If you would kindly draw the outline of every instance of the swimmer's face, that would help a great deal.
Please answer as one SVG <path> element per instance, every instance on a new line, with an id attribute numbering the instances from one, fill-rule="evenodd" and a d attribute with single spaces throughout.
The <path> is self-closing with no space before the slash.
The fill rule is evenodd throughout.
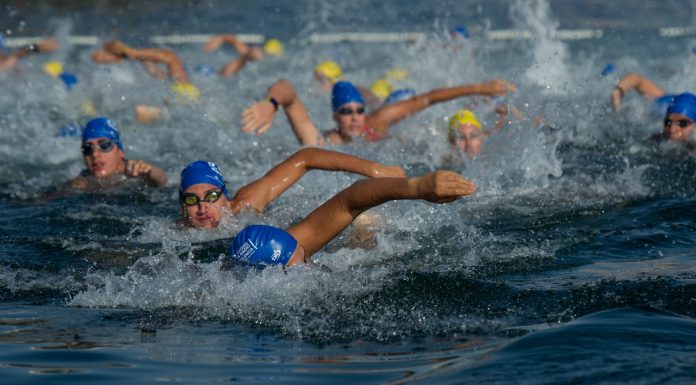
<path id="1" fill-rule="evenodd" d="M 321 92 L 330 93 L 333 87 L 334 83 L 334 82 L 325 75 L 324 74 L 317 71 L 314 71 L 313 75 L 317 85 Z"/>
<path id="2" fill-rule="evenodd" d="M 459 149 L 466 154 L 469 159 L 480 154 L 481 147 L 485 138 L 483 133 L 480 128 L 470 124 L 461 124 L 458 129 L 458 135 L 456 139 L 456 144 Z"/>
<path id="3" fill-rule="evenodd" d="M 693 120 L 686 116 L 681 114 L 667 114 L 664 121 L 663 138 L 674 141 L 687 141 L 691 139 L 694 132 L 695 125 Z"/>
<path id="4" fill-rule="evenodd" d="M 197 203 L 189 206 L 181 202 L 181 209 L 184 222 L 187 226 L 198 228 L 214 228 L 218 226 L 223 216 L 223 207 L 227 207 L 228 201 L 223 193 L 217 186 L 210 184 L 203 183 L 193 185 L 186 189 L 181 196 L 194 195 L 199 199 Z M 216 195 L 219 196 L 216 201 L 211 201 L 216 199 Z"/>
<path id="5" fill-rule="evenodd" d="M 97 178 L 106 178 L 125 171 L 125 161 L 124 163 L 125 154 L 116 144 L 108 138 L 96 138 L 83 142 L 82 149 L 84 162 L 88 172 L 93 176 Z M 111 142 L 111 147 L 105 150 L 109 142 Z M 87 147 L 91 147 L 91 151 L 85 151 Z"/>
<path id="6" fill-rule="evenodd" d="M 359 136 L 364 132 L 365 120 L 365 108 L 362 104 L 355 102 L 347 103 L 339 107 L 334 113 L 334 119 L 338 126 L 339 132 L 350 137 L 355 137 Z"/>

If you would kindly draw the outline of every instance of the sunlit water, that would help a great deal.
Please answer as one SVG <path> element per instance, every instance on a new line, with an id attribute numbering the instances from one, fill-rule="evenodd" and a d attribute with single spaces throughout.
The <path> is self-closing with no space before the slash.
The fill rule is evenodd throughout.
<path id="1" fill-rule="evenodd" d="M 226 32 L 227 22 L 237 20 L 249 31 L 275 35 L 286 42 L 286 57 L 251 64 L 232 80 L 193 74 L 192 79 L 204 93 L 201 105 L 169 105 L 166 118 L 151 126 L 135 125 L 131 107 L 138 102 L 163 105 L 169 85 L 150 78 L 138 64 L 94 65 L 85 47 L 70 47 L 55 54 L 81 81 L 72 92 L 39 71 L 47 56 L 28 58 L 19 73 L 1 73 L 0 114 L 0 361 L 5 383 L 52 382 L 142 383 L 155 381 L 277 383 L 571 383 L 688 383 L 694 376 L 694 277 L 696 161 L 679 146 L 654 144 L 646 139 L 660 128 L 660 119 L 640 97 L 628 95 L 622 114 L 611 113 L 608 98 L 615 78 L 598 76 L 605 63 L 613 62 L 623 74 L 633 70 L 647 75 L 672 92 L 688 91 L 696 78 L 690 38 L 666 39 L 636 25 L 591 41 L 565 42 L 553 37 L 560 24 L 553 12 L 566 15 L 578 4 L 527 2 L 465 4 L 482 18 L 465 17 L 468 25 L 528 29 L 536 36 L 530 40 L 489 41 L 476 34 L 469 40 L 452 41 L 445 32 L 458 21 L 449 2 L 419 5 L 402 2 L 370 14 L 371 2 L 327 5 L 307 0 L 295 8 L 240 6 L 246 19 L 220 4 L 200 4 L 174 9 L 171 15 L 138 15 L 142 27 L 115 10 L 111 30 L 84 22 L 101 8 L 55 20 L 39 12 L 52 29 L 44 31 L 28 19 L 27 30 L 59 35 L 97 33 L 102 37 L 131 36 L 130 44 L 139 45 L 159 27 L 166 32 Z M 233 190 L 258 177 L 299 148 L 285 120 L 278 116 L 270 133 L 259 138 L 240 132 L 240 113 L 280 77 L 292 80 L 319 127 L 331 128 L 329 99 L 312 84 L 311 67 L 327 58 L 341 62 L 348 79 L 367 86 L 395 66 L 411 73 L 397 85 L 423 90 L 502 77 L 518 84 L 519 92 L 505 98 L 524 114 L 487 142 L 480 157 L 465 162 L 445 142 L 448 117 L 460 108 L 471 105 L 488 126 L 494 122 L 489 101 L 462 99 L 437 105 L 392 128 L 389 140 L 372 144 L 356 143 L 337 150 L 404 167 L 411 176 L 439 168 L 455 169 L 480 185 L 476 195 L 442 206 L 417 201 L 393 202 L 372 210 L 385 222 L 376 232 L 377 245 L 369 250 L 351 248 L 349 230 L 317 255 L 315 266 L 288 269 L 220 270 L 232 236 L 248 222 L 289 226 L 360 177 L 312 171 L 262 213 L 229 218 L 215 231 L 186 230 L 176 226 L 178 173 L 190 160 L 205 159 L 219 163 Z M 87 99 L 120 126 L 128 158 L 148 160 L 169 172 L 168 186 L 157 190 L 133 184 L 105 192 L 44 199 L 83 168 L 78 139 L 56 135 L 63 124 L 86 121 L 81 106 Z M 418 43 L 312 45 L 306 42 L 311 32 L 362 31 L 427 31 L 428 40 Z M 204 56 L 197 45 L 175 46 L 190 69 L 201 63 L 219 66 L 233 55 L 228 51 Z M 5 17 L 14 24 L 23 12 L 19 5 Z M 689 2 L 666 2 L 690 13 Z"/>

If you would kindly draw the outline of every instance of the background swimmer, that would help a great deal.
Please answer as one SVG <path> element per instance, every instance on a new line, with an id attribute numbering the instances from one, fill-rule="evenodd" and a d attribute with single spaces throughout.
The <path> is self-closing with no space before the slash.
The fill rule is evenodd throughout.
<path id="1" fill-rule="evenodd" d="M 4 47 L 2 43 L 2 36 L 0 33 L 0 71 L 6 71 L 15 68 L 19 61 L 21 59 L 31 54 L 52 52 L 59 48 L 58 40 L 51 38 L 45 39 L 35 44 L 30 44 L 20 48 L 9 54 L 4 53 Z"/>
<path id="2" fill-rule="evenodd" d="M 69 187 L 80 189 L 100 189 L 118 184 L 128 178 L 139 178 L 149 183 L 155 187 L 162 187 L 166 182 L 167 176 L 163 170 L 142 160 L 129 160 L 125 158 L 125 154 L 118 129 L 111 119 L 101 117 L 90 120 L 83 129 L 81 150 L 86 168 L 80 175 L 69 182 Z"/>
<path id="3" fill-rule="evenodd" d="M 396 103 L 385 105 L 373 112 L 367 113 L 364 100 L 355 86 L 348 82 L 339 82 L 334 85 L 332 96 L 333 118 L 337 125 L 335 129 L 322 133 L 315 126 L 290 81 L 282 80 L 275 83 L 269 88 L 266 99 L 256 103 L 244 111 L 242 129 L 246 132 L 254 132 L 258 135 L 264 134 L 270 128 L 278 106 L 282 106 L 289 122 L 300 144 L 304 146 L 323 145 L 327 142 L 335 145 L 349 143 L 355 138 L 360 138 L 366 141 L 376 141 L 386 138 L 390 126 L 434 104 L 460 97 L 473 95 L 500 96 L 516 90 L 515 85 L 502 80 L 493 80 L 486 82 L 447 88 L 436 89 Z"/>
<path id="4" fill-rule="evenodd" d="M 235 75 L 250 61 L 258 61 L 264 59 L 266 55 L 270 56 L 281 57 L 284 53 L 284 45 L 277 39 L 270 39 L 266 41 L 262 47 L 253 46 L 249 46 L 241 41 L 234 35 L 229 34 L 217 35 L 213 37 L 204 45 L 203 50 L 208 53 L 216 51 L 224 44 L 228 44 L 232 46 L 240 56 L 228 62 L 217 72 L 220 77 L 231 77 Z"/>

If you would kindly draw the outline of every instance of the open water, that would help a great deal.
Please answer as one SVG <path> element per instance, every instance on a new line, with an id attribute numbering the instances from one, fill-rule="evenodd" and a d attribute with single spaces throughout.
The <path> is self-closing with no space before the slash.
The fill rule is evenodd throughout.
<path id="1" fill-rule="evenodd" d="M 328 2 L 320 1 L 62 2 L 3 1 L 0 19 L 6 37 L 53 35 L 66 44 L 70 35 L 94 35 L 103 40 L 118 37 L 135 46 L 150 45 L 151 36 L 187 33 L 250 33 L 279 38 L 286 44 L 286 56 L 249 65 L 236 78 L 225 80 L 193 74 L 192 79 L 204 93 L 201 105 L 172 105 L 165 119 L 152 126 L 135 125 L 131 108 L 137 102 L 161 103 L 169 86 L 151 78 L 137 65 L 97 66 L 88 59 L 93 47 L 65 45 L 55 54 L 32 57 L 21 63 L 21 72 L 0 73 L 0 373 L 3 384 L 46 383 L 373 383 L 663 384 L 693 383 L 696 378 L 696 158 L 678 145 L 658 145 L 646 139 L 661 128 L 661 118 L 636 94 L 627 95 L 622 113 L 612 113 L 608 98 L 617 76 L 633 71 L 646 75 L 671 92 L 696 91 L 695 37 L 665 37 L 659 28 L 692 26 L 696 7 L 689 1 L 460 1 Z M 220 271 L 220 261 L 236 231 L 252 221 L 286 227 L 359 177 L 312 171 L 261 214 L 228 219 L 214 232 L 178 229 L 177 174 L 189 162 L 201 158 L 219 163 L 233 190 L 258 177 L 298 148 L 286 122 L 278 116 L 270 133 L 259 138 L 240 132 L 240 113 L 280 77 L 293 81 L 319 127 L 331 128 L 329 99 L 312 84 L 311 70 L 320 60 L 338 60 L 350 80 L 367 86 L 393 67 L 410 71 L 397 85 L 422 90 L 498 78 L 516 82 L 520 91 L 503 99 L 525 115 L 486 142 L 481 156 L 468 162 L 456 157 L 445 142 L 448 117 L 473 100 L 461 99 L 437 105 L 392 128 L 390 139 L 376 144 L 356 143 L 337 150 L 404 167 L 411 176 L 438 168 L 456 169 L 480 185 L 478 194 L 444 206 L 417 201 L 390 202 L 372 211 L 384 218 L 373 250 L 349 248 L 346 233 L 315 257 L 317 266 L 287 270 Z M 80 107 L 86 99 L 118 123 L 129 158 L 148 160 L 169 172 L 168 186 L 157 190 L 129 184 L 107 192 L 45 198 L 83 168 L 78 138 L 57 135 L 64 124 L 87 121 Z M 311 35 L 337 32 L 419 32 L 427 38 L 418 42 L 312 44 Z M 202 63 L 219 66 L 234 55 L 230 50 L 205 56 L 197 44 L 173 46 L 191 69 Z M 81 80 L 72 92 L 40 71 L 46 60 L 59 60 Z M 603 31 L 599 38 L 561 41 L 555 31 L 582 28 Z M 502 29 L 530 30 L 531 39 L 493 40 L 485 32 Z M 446 31 L 464 23 L 472 32 L 468 40 L 451 40 Z M 491 124 L 490 106 L 480 101 L 474 108 L 485 123 Z M 617 73 L 601 78 L 601 69 L 611 61 Z"/>

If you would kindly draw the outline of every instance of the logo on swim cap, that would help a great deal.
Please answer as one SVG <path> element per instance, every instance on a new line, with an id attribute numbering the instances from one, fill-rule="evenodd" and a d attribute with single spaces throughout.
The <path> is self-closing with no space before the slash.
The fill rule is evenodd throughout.
<path id="1" fill-rule="evenodd" d="M 271 226 L 261 225 L 250 225 L 237 234 L 231 246 L 230 251 L 233 258 L 243 262 L 264 266 L 271 265 L 285 265 L 291 258 L 297 246 L 297 240 L 291 235 L 285 231 Z"/>
<path id="2" fill-rule="evenodd" d="M 337 111 L 341 106 L 345 104 L 354 102 L 364 104 L 364 100 L 360 92 L 352 83 L 344 81 L 340 81 L 333 85 L 332 94 L 332 105 L 333 111 Z"/>
<path id="3" fill-rule="evenodd" d="M 696 96 L 690 93 L 683 93 L 674 97 L 668 106 L 666 113 L 667 115 L 672 114 L 681 114 L 689 117 L 692 121 L 696 121 Z"/>
<path id="4" fill-rule="evenodd" d="M 104 117 L 100 117 L 89 120 L 83 130 L 82 137 L 83 142 L 98 138 L 107 138 L 115 142 L 121 151 L 123 148 L 120 139 L 120 134 L 114 122 L 110 119 Z"/>
<path id="5" fill-rule="evenodd" d="M 324 76 L 328 78 L 331 82 L 335 83 L 343 78 L 343 76 L 341 68 L 336 62 L 332 61 L 326 61 L 317 65 L 314 70 L 315 72 Z"/>
<path id="6" fill-rule="evenodd" d="M 224 178 L 217 164 L 210 162 L 199 160 L 191 163 L 184 168 L 181 173 L 180 193 L 185 191 L 190 187 L 197 184 L 210 184 L 219 188 L 226 197 L 228 194 Z"/>

